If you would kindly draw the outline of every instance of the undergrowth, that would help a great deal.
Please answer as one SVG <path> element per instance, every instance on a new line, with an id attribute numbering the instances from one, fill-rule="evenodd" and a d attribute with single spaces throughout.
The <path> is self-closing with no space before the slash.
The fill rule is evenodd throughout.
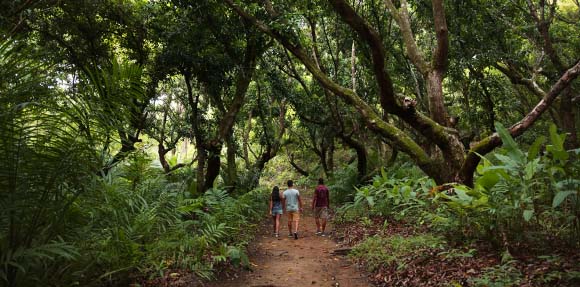
<path id="1" fill-rule="evenodd" d="M 345 236 L 364 236 L 360 239 L 346 241 L 360 243 L 353 248 L 351 256 L 364 264 L 388 285 L 424 284 L 406 276 L 425 276 L 424 282 L 435 281 L 426 284 L 462 286 L 517 286 L 533 282 L 542 286 L 558 285 L 571 286 L 580 283 L 580 269 L 577 264 L 580 257 L 578 253 L 580 230 L 580 201 L 578 195 L 580 188 L 580 165 L 577 160 L 580 150 L 564 150 L 565 135 L 558 134 L 554 125 L 549 129 L 549 139 L 541 137 L 526 151 L 519 147 L 502 125 L 496 125 L 504 146 L 483 159 L 477 170 L 474 188 L 454 183 L 444 186 L 437 186 L 432 179 L 424 176 L 413 166 L 405 164 L 382 170 L 380 174 L 374 177 L 372 184 L 356 188 L 351 201 L 338 208 L 334 222 L 339 226 L 345 226 Z M 445 278 L 435 279 L 437 271 L 423 273 L 409 269 L 408 264 L 414 268 L 432 268 L 426 264 L 435 258 L 432 264 L 445 265 L 455 264 L 448 258 L 461 258 L 466 264 L 476 266 L 472 268 L 457 267 L 462 271 Z M 484 248 L 485 252 L 473 252 L 489 244 L 492 249 Z M 415 259 L 422 256 L 432 256 L 424 261 Z M 403 231 L 406 235 L 402 237 L 396 234 Z M 394 272 L 399 275 L 385 275 L 389 272 Z M 553 260 L 544 260 L 546 255 Z"/>

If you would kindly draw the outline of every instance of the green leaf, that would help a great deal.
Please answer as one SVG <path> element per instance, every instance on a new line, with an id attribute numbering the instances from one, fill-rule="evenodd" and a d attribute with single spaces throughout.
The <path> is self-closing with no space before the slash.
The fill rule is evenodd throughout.
<path id="1" fill-rule="evenodd" d="M 524 154 L 519 148 L 517 144 L 507 129 L 500 123 L 496 121 L 495 126 L 496 130 L 502 141 L 504 147 L 507 151 L 509 156 L 519 162 L 522 162 L 524 158 Z"/>
<path id="2" fill-rule="evenodd" d="M 559 191 L 554 197 L 552 205 L 554 209 L 555 208 L 558 207 L 569 195 L 577 193 L 576 191 L 570 190 L 566 190 L 564 191 Z"/>
<path id="3" fill-rule="evenodd" d="M 537 171 L 538 171 L 540 158 L 535 158 L 535 159 L 529 162 L 528 163 L 525 168 L 525 178 L 526 180 L 530 180 L 533 178 Z"/>
<path id="4" fill-rule="evenodd" d="M 488 207 L 489 204 L 488 203 L 489 201 L 488 196 L 482 196 L 473 203 L 474 207 Z"/>
<path id="5" fill-rule="evenodd" d="M 528 160 L 532 161 L 531 160 L 537 157 L 541 147 L 545 142 L 546 141 L 546 137 L 544 136 L 539 136 L 530 147 L 528 151 Z"/>
<path id="6" fill-rule="evenodd" d="M 550 145 L 546 147 L 546 150 L 551 153 L 555 160 L 567 160 L 569 157 L 568 153 L 564 150 L 559 149 L 559 148 L 552 145 Z"/>
<path id="7" fill-rule="evenodd" d="M 401 194 L 403 198 L 408 199 L 410 196 L 412 190 L 410 186 L 403 186 L 401 190 Z"/>
<path id="8" fill-rule="evenodd" d="M 454 189 L 458 199 L 463 202 L 468 203 L 470 203 L 473 199 L 471 196 L 467 195 L 467 193 L 468 187 L 458 186 Z"/>
<path id="9" fill-rule="evenodd" d="M 491 189 L 500 179 L 500 175 L 495 171 L 494 170 L 490 170 L 486 172 L 476 180 L 476 184 L 487 190 Z"/>
<path id="10" fill-rule="evenodd" d="M 532 218 L 534 211 L 535 210 L 524 210 L 523 214 L 524 220 L 528 222 Z"/>
<path id="11" fill-rule="evenodd" d="M 371 196 L 367 196 L 366 199 L 368 203 L 369 206 L 372 207 L 375 205 L 374 198 Z"/>
<path id="12" fill-rule="evenodd" d="M 563 146 L 565 138 L 566 135 L 559 135 L 557 131 L 557 128 L 555 124 L 552 124 L 549 129 L 550 139 L 553 146 L 558 150 L 564 150 Z"/>
<path id="13" fill-rule="evenodd" d="M 500 154 L 495 154 L 495 157 L 503 163 L 506 168 L 510 169 L 514 169 L 519 167 L 519 162 L 512 157 L 511 156 L 507 156 Z"/>

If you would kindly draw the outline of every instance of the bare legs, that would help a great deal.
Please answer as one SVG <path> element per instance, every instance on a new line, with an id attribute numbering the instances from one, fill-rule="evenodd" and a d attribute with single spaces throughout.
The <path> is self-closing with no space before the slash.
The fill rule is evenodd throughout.
<path id="1" fill-rule="evenodd" d="M 299 219 L 295 219 L 292 221 L 289 220 L 288 223 L 289 236 L 291 237 L 293 236 L 296 241 L 298 238 L 297 232 L 298 232 Z M 294 226 L 294 231 L 292 234 L 292 223 Z"/>
<path id="2" fill-rule="evenodd" d="M 273 225 L 274 233 L 277 234 L 279 233 L 280 223 L 280 219 L 281 215 L 279 214 L 274 214 L 276 215 L 272 215 L 273 223 Z"/>
<path id="3" fill-rule="evenodd" d="M 294 222 L 294 233 L 297 233 L 298 231 L 299 220 L 292 221 Z"/>
<path id="4" fill-rule="evenodd" d="M 289 234 L 297 233 L 298 231 L 299 219 L 293 218 L 295 220 L 291 220 L 290 215 L 288 218 L 288 228 Z M 294 229 L 291 228 L 294 227 Z"/>
<path id="5" fill-rule="evenodd" d="M 326 225 L 327 221 L 325 218 L 315 218 L 316 225 L 317 229 L 317 232 L 324 232 L 325 230 Z"/>

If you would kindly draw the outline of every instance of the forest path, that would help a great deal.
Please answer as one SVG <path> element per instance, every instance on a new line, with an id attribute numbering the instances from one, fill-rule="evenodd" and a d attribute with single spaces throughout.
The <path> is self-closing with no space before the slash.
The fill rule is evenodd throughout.
<path id="1" fill-rule="evenodd" d="M 288 236 L 287 218 L 285 214 L 281 218 L 280 238 L 274 238 L 272 231 L 272 219 L 264 221 L 254 241 L 249 246 L 249 255 L 251 267 L 251 271 L 245 271 L 237 278 L 233 280 L 224 279 L 209 283 L 207 287 L 233 287 L 243 286 L 266 287 L 301 286 L 330 286 L 353 287 L 371 286 L 366 277 L 358 271 L 355 265 L 342 256 L 335 255 L 331 253 L 339 247 L 329 235 L 324 237 L 316 235 L 316 226 L 311 205 L 312 201 L 310 192 L 305 194 L 301 190 L 304 206 L 304 212 L 301 216 L 297 240 Z M 326 226 L 327 234 L 334 229 L 331 223 Z"/>

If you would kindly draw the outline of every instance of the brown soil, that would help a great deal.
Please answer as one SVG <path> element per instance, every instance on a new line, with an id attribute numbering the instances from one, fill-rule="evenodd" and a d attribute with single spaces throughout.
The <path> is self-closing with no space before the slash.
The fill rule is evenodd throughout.
<path id="1" fill-rule="evenodd" d="M 343 256 L 333 254 L 334 250 L 341 248 L 328 234 L 333 234 L 333 226 L 329 223 L 326 228 L 327 236 L 323 237 L 315 234 L 316 226 L 312 211 L 310 198 L 304 198 L 305 211 L 301 216 L 298 235 L 298 240 L 288 237 L 288 231 L 286 215 L 282 215 L 279 239 L 273 236 L 271 220 L 265 221 L 254 242 L 250 244 L 249 251 L 251 270 L 238 274 L 232 279 L 223 279 L 206 284 L 207 287 L 224 287 L 245 286 L 264 287 L 301 286 L 337 286 L 346 287 L 373 286 L 367 281 L 367 277 L 357 270 L 356 266 Z"/>

